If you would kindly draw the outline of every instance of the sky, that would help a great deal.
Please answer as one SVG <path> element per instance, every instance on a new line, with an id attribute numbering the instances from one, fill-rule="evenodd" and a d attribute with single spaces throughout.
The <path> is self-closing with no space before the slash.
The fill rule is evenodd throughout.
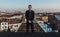
<path id="1" fill-rule="evenodd" d="M 60 0 L 0 0 L 0 9 L 8 9 L 6 10 L 11 9 L 15 9 L 19 10 L 17 9 L 27 10 L 28 9 L 28 5 L 31 4 L 32 5 L 34 10 L 39 11 L 58 11 L 59 13 L 60 9 Z"/>

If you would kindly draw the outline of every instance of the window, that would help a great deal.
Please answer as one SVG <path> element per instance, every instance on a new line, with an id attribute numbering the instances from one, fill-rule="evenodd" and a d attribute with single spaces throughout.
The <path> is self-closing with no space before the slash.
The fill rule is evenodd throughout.
<path id="1" fill-rule="evenodd" d="M 15 27 L 18 27 L 18 25 L 15 25 Z"/>
<path id="2" fill-rule="evenodd" d="M 55 17 L 58 19 L 56 20 L 60 20 L 60 15 L 55 15 Z"/>

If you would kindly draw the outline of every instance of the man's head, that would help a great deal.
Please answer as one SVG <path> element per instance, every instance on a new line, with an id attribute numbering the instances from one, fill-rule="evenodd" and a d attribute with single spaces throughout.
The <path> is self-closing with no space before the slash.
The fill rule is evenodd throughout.
<path id="1" fill-rule="evenodd" d="M 29 10 L 32 10 L 32 5 L 28 5 Z"/>

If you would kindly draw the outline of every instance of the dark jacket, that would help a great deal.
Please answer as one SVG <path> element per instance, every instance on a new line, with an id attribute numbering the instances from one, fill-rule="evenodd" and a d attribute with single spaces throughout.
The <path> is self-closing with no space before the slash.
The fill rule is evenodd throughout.
<path id="1" fill-rule="evenodd" d="M 34 20 L 34 16 L 35 14 L 33 10 L 29 11 L 28 9 L 25 14 L 27 20 Z"/>

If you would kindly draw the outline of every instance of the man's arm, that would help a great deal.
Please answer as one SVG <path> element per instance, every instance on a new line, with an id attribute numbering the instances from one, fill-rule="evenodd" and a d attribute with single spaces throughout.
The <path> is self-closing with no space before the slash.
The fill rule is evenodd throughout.
<path id="1" fill-rule="evenodd" d="M 33 21 L 35 17 L 35 12 L 33 10 Z"/>

